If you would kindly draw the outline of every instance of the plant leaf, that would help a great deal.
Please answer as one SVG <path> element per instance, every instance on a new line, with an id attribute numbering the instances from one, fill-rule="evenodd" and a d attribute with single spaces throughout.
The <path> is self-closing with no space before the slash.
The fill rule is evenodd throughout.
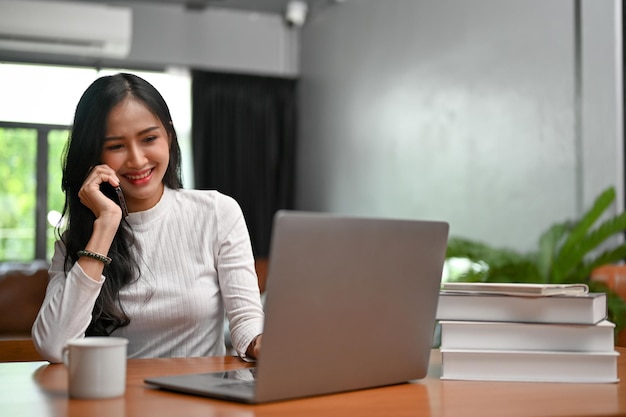
<path id="1" fill-rule="evenodd" d="M 567 221 L 562 223 L 557 223 L 552 226 L 540 236 L 539 243 L 539 252 L 537 256 L 537 269 L 544 282 L 550 282 L 552 278 L 551 275 L 552 267 L 557 251 L 558 246 L 562 243 L 569 231 L 573 226 L 572 222 Z"/>
<path id="2" fill-rule="evenodd" d="M 572 273 L 568 275 L 564 282 L 583 282 L 588 281 L 593 270 L 604 265 L 616 263 L 626 258 L 626 243 L 603 252 L 592 260 L 585 263 L 581 263 Z"/>
<path id="3" fill-rule="evenodd" d="M 606 220 L 596 229 L 591 232 L 588 236 L 581 238 L 566 256 L 561 257 L 557 260 L 560 274 L 558 282 L 563 282 L 577 268 L 584 262 L 585 258 L 591 251 L 595 249 L 608 239 L 626 229 L 626 211 L 618 216 Z"/>
<path id="4" fill-rule="evenodd" d="M 487 279 L 488 282 L 502 282 L 525 283 L 531 283 L 544 282 L 538 270 L 537 265 L 534 259 L 526 258 L 521 258 L 515 262 L 512 262 L 495 266 L 489 269 Z"/>
<path id="5" fill-rule="evenodd" d="M 449 258 L 466 258 L 475 261 L 484 260 L 485 257 L 490 257 L 491 252 L 493 252 L 498 250 L 483 243 L 474 241 L 467 239 L 455 237 L 456 238 L 450 238 L 448 242 L 446 257 Z"/>
<path id="6" fill-rule="evenodd" d="M 560 249 L 554 261 L 551 275 L 554 282 L 561 282 L 565 274 L 564 269 L 569 269 L 577 264 L 572 265 L 572 259 L 576 259 L 578 255 L 572 256 L 571 252 L 573 252 L 577 246 L 585 237 L 590 229 L 612 203 L 615 199 L 615 191 L 614 187 L 608 187 L 597 197 L 592 206 L 575 225 Z"/>

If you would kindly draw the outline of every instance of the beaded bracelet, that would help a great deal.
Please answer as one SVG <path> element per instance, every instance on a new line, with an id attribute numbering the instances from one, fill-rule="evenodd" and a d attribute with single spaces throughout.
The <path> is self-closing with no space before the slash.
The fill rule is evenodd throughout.
<path id="1" fill-rule="evenodd" d="M 106 256 L 93 252 L 86 250 L 81 250 L 77 252 L 78 257 L 80 257 L 84 256 L 92 258 L 102 262 L 107 266 L 111 264 L 112 260 L 112 259 Z"/>

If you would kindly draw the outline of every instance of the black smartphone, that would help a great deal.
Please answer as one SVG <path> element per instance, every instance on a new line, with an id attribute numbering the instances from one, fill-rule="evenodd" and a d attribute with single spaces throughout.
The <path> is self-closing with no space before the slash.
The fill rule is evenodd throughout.
<path id="1" fill-rule="evenodd" d="M 122 210 L 122 214 L 123 218 L 128 217 L 128 211 L 124 195 L 121 187 L 114 187 L 108 183 L 102 183 L 100 187 L 101 191 L 109 198 L 115 202 L 120 206 Z"/>

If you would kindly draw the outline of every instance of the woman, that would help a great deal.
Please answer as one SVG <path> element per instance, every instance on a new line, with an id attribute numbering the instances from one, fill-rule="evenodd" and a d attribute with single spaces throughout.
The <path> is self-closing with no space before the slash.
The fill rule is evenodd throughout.
<path id="1" fill-rule="evenodd" d="M 242 358 L 256 358 L 260 351 L 263 314 L 249 235 L 240 207 L 233 199 L 215 191 L 182 190 L 180 176 L 180 152 L 176 134 L 167 105 L 157 90 L 144 80 L 129 73 L 98 78 L 84 93 L 78 104 L 70 138 L 65 150 L 62 186 L 66 196 L 64 215 L 68 222 L 55 247 L 46 296 L 32 330 L 33 340 L 40 354 L 51 362 L 62 362 L 62 349 L 69 339 L 87 336 L 106 335 L 128 338 L 128 357 L 172 357 L 224 355 L 224 312 L 228 318 L 233 346 Z M 122 188 L 129 215 L 124 217 L 112 187 Z"/>

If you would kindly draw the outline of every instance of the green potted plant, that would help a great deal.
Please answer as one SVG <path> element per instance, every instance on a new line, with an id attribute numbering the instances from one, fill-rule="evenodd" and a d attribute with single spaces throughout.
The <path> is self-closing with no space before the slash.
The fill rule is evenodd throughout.
<path id="1" fill-rule="evenodd" d="M 537 250 L 533 252 L 523 253 L 513 250 L 493 247 L 481 242 L 455 237 L 450 238 L 446 257 L 449 274 L 448 280 L 457 281 L 489 282 L 568 283 L 586 283 L 592 292 L 606 292 L 608 297 L 608 317 L 616 326 L 616 335 L 626 327 L 626 302 L 604 283 L 590 279 L 591 273 L 597 267 L 626 260 L 626 242 L 609 244 L 611 239 L 626 231 L 626 212 L 613 216 L 607 212 L 615 200 L 616 194 L 613 187 L 609 187 L 598 196 L 589 210 L 577 221 L 565 221 L 553 225 L 540 235 Z M 454 267 L 455 261 L 464 260 L 467 267 L 460 269 Z"/>

